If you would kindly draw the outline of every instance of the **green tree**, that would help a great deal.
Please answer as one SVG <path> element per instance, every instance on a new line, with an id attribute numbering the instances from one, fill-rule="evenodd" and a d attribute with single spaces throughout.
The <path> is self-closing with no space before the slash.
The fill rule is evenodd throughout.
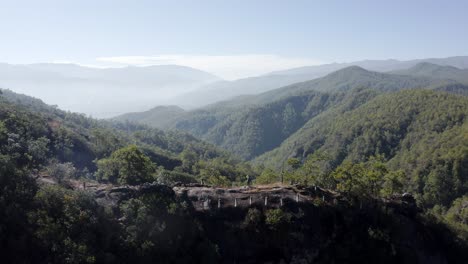
<path id="1" fill-rule="evenodd" d="M 281 228 L 281 225 L 290 223 L 292 216 L 288 213 L 279 208 L 275 209 L 270 209 L 265 212 L 265 222 L 267 226 L 271 229 L 276 230 Z"/>
<path id="2" fill-rule="evenodd" d="M 365 185 L 364 187 L 361 179 L 365 173 L 365 168 L 363 163 L 354 164 L 350 162 L 345 162 L 338 167 L 332 172 L 332 176 L 336 183 L 336 189 L 341 192 L 347 193 L 356 196 L 361 196 L 365 190 Z"/>
<path id="3" fill-rule="evenodd" d="M 265 168 L 262 173 L 255 179 L 255 183 L 258 184 L 270 184 L 272 183 L 279 182 L 278 174 L 273 170 L 269 168 Z"/>
<path id="4" fill-rule="evenodd" d="M 146 182 L 150 182 L 155 179 L 154 175 L 156 167 L 154 163 L 135 145 L 131 145 L 120 149 L 111 154 L 110 158 L 102 159 L 97 162 L 98 169 L 97 174 L 97 178 L 100 180 L 106 180 L 113 183 L 136 185 Z"/>
<path id="5" fill-rule="evenodd" d="M 301 165 L 301 161 L 299 159 L 295 158 L 289 158 L 287 161 L 287 165 L 293 170 L 297 170 Z"/>
<path id="6" fill-rule="evenodd" d="M 387 196 L 387 197 L 393 194 L 399 193 L 403 193 L 404 185 L 406 178 L 404 171 L 400 170 L 397 171 L 391 171 L 384 176 L 384 181 L 383 186 L 380 192 L 382 196 Z"/>
<path id="7" fill-rule="evenodd" d="M 309 155 L 305 160 L 303 164 L 299 169 L 295 171 L 295 180 L 300 183 L 306 185 L 320 185 L 329 187 L 330 185 L 329 178 L 327 174 L 323 171 L 321 166 L 323 162 L 328 160 L 329 158 L 328 156 L 317 151 L 316 153 Z"/>
<path id="8" fill-rule="evenodd" d="M 358 198 L 367 198 L 379 196 L 382 187 L 384 183 L 384 176 L 389 172 L 384 162 L 382 157 L 378 156 L 376 157 L 372 157 L 366 162 L 357 163 L 345 162 L 336 169 L 332 174 L 332 176 L 336 182 L 336 187 L 338 191 L 348 193 Z"/>
<path id="9" fill-rule="evenodd" d="M 468 231 L 468 196 L 466 195 L 464 196 L 459 198 L 455 200 L 452 204 L 452 205 L 447 212 L 446 216 L 448 220 L 454 223 L 456 223 L 466 225 L 465 227 Z"/>

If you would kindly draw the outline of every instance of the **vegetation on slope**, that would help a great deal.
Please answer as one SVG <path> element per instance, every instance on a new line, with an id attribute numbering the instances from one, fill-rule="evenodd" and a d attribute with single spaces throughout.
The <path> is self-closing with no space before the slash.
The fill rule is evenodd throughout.
<path id="1" fill-rule="evenodd" d="M 453 200 L 467 193 L 468 157 L 468 98 L 433 91 L 415 90 L 381 95 L 353 110 L 341 114 L 337 111 L 327 112 L 312 119 L 303 127 L 288 139 L 277 149 L 261 156 L 256 161 L 266 166 L 281 167 L 289 157 L 296 157 L 302 160 L 314 153 L 326 153 L 328 159 L 322 167 L 328 170 L 334 169 L 344 162 L 359 162 L 367 160 L 370 156 L 383 155 L 390 168 L 403 170 L 410 180 L 409 191 L 419 194 L 418 199 L 427 206 L 440 205 L 449 206 Z"/>
<path id="2" fill-rule="evenodd" d="M 26 163 L 38 175 L 52 175 L 72 177 L 85 177 L 93 180 L 106 178 L 98 177 L 97 169 L 104 166 L 108 158 L 122 157 L 118 153 L 123 152 L 128 145 L 135 145 L 141 153 L 144 159 L 149 159 L 154 170 L 151 176 L 146 181 L 151 181 L 159 179 L 166 182 L 171 178 L 188 180 L 192 182 L 213 176 L 202 172 L 209 167 L 216 174 L 212 177 L 225 176 L 230 181 L 243 180 L 244 173 L 255 174 L 248 165 L 220 150 L 187 134 L 173 131 L 163 131 L 141 125 L 135 125 L 128 123 L 111 123 L 88 118 L 82 115 L 62 111 L 46 105 L 39 100 L 17 94 L 4 90 L 3 98 L 0 102 L 0 142 L 3 147 L 0 153 L 21 166 Z"/>
<path id="3" fill-rule="evenodd" d="M 419 88 L 434 89 L 456 93 L 466 93 L 468 87 L 454 81 L 446 81 L 437 79 L 380 73 L 368 71 L 356 66 L 352 66 L 338 71 L 319 79 L 292 85 L 255 96 L 244 97 L 221 103 L 172 117 L 167 116 L 165 124 L 170 124 L 169 127 L 188 132 L 197 137 L 219 146 L 245 159 L 251 159 L 275 148 L 312 118 L 319 114 L 336 108 L 340 108 L 342 104 L 349 104 L 349 101 L 364 102 L 355 89 L 372 88 L 375 92 L 369 92 L 369 99 L 381 92 L 390 92 L 404 89 Z M 146 120 L 147 124 L 157 125 L 152 121 Z M 133 121 L 139 121 L 136 116 Z M 358 99 L 351 99 L 354 95 Z"/>
<path id="4" fill-rule="evenodd" d="M 252 259 L 267 261 L 357 262 L 439 262 L 462 263 L 467 257 L 462 253 L 468 240 L 466 197 L 468 189 L 468 98 L 441 92 L 415 90 L 386 93 L 416 84 L 401 77 L 391 85 L 381 74 L 365 73 L 378 89 L 352 88 L 358 83 L 349 78 L 349 86 L 331 82 L 339 91 L 330 92 L 304 91 L 271 102 L 242 109 L 233 103 L 228 108 L 212 107 L 210 111 L 200 110 L 195 120 L 180 119 L 178 124 L 184 124 L 200 135 L 250 158 L 272 149 L 255 161 L 266 169 L 258 176 L 249 164 L 240 162 L 226 153 L 185 133 L 162 131 L 135 124 L 98 121 L 81 115 L 64 112 L 32 98 L 5 91 L 0 102 L 0 230 L 1 256 L 6 262 L 79 263 L 152 262 L 185 263 L 246 262 Z M 201 214 L 194 211 L 186 197 L 176 195 L 165 185 L 151 185 L 154 190 L 128 197 L 113 208 L 98 204 L 89 194 L 67 189 L 67 179 L 77 178 L 113 184 L 139 185 L 155 181 L 165 184 L 202 181 L 212 186 L 225 186 L 244 183 L 245 175 L 251 175 L 257 183 L 286 182 L 326 187 L 344 194 L 346 202 L 332 207 L 318 200 L 309 206 L 286 206 L 281 209 L 250 208 L 247 212 L 240 208 Z M 390 209 L 378 201 L 401 197 L 403 192 L 413 192 L 422 211 L 397 206 Z M 46 175 L 55 178 L 58 186 L 38 186 L 33 178 Z M 362 74 L 361 69 L 347 69 Z"/>
<path id="5" fill-rule="evenodd" d="M 289 159 L 283 180 L 310 185 L 321 184 L 341 192 L 348 198 L 338 206 L 330 206 L 317 199 L 312 205 L 289 204 L 280 209 L 257 208 L 245 209 L 235 208 L 209 213 L 196 213 L 184 196 L 178 196 L 166 185 L 151 185 L 153 189 L 126 198 L 112 207 L 100 204 L 89 193 L 67 189 L 67 178 L 93 179 L 110 183 L 135 185 L 155 181 L 169 184 L 178 181 L 204 180 L 208 184 L 219 186 L 243 181 L 246 174 L 256 176 L 250 166 L 239 162 L 210 145 L 183 133 L 162 131 L 128 123 L 108 123 L 61 111 L 30 98 L 5 92 L 7 100 L 0 101 L 0 211 L 1 257 L 5 262 L 26 263 L 149 263 L 157 260 L 163 263 L 190 263 L 247 262 L 252 259 L 266 261 L 300 261 L 357 263 L 370 260 L 383 263 L 400 262 L 462 263 L 465 259 L 466 227 L 466 166 L 467 152 L 466 122 L 467 98 L 430 91 L 408 91 L 378 96 L 374 90 L 358 89 L 350 93 L 338 93 L 332 98 L 320 93 L 310 93 L 312 104 L 299 98 L 279 103 L 279 112 L 294 113 L 294 105 L 304 112 L 314 113 L 312 120 L 322 120 L 318 129 L 331 137 L 316 148 L 303 148 L 297 159 Z M 389 198 L 408 189 L 417 193 L 420 204 L 435 207 L 425 216 L 414 207 L 407 208 L 403 205 L 389 208 L 377 201 L 377 197 Z M 52 175 L 61 185 L 39 187 L 33 177 L 44 174 Z M 279 171 L 267 170 L 256 180 L 270 182 L 279 179 Z M 330 111 L 318 111 L 331 100 L 340 100 L 339 107 L 330 107 Z M 307 142 L 314 133 L 299 137 Z M 412 158 L 418 167 L 404 163 Z M 347 150 L 344 155 L 332 146 Z M 305 127 L 315 128 L 310 120 Z M 449 223 L 450 229 L 440 223 Z M 274 109 L 272 104 L 265 109 Z"/>

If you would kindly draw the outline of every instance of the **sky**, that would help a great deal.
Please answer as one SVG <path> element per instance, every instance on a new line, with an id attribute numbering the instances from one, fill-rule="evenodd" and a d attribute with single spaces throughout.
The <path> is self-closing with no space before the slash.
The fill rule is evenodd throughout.
<path id="1" fill-rule="evenodd" d="M 193 67 L 210 72 L 226 79 L 236 79 L 294 67 L 335 62 L 347 62 L 366 59 L 411 59 L 468 55 L 468 1 L 394 0 L 345 1 L 255 0 L 192 0 L 188 1 L 174 0 L 167 1 L 119 0 L 29 0 L 0 0 L 0 62 L 20 64 L 43 62 L 66 62 L 98 67 L 117 67 L 131 65 L 139 66 L 165 64 L 176 64 Z"/>

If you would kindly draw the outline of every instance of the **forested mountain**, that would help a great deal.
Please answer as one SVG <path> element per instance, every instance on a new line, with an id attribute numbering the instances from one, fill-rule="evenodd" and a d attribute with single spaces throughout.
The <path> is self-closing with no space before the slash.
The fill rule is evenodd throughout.
<path id="1" fill-rule="evenodd" d="M 193 134 L 247 159 L 255 159 L 256 164 L 277 169 L 288 167 L 287 160 L 292 157 L 304 162 L 309 156 L 326 152 L 327 162 L 322 162 L 322 170 L 333 170 L 345 162 L 362 162 L 373 156 L 383 156 L 386 164 L 394 169 L 403 169 L 410 182 L 408 190 L 418 194 L 418 201 L 430 207 L 436 205 L 448 206 L 456 199 L 466 193 L 466 178 L 460 175 L 468 175 L 466 168 L 467 160 L 466 117 L 468 113 L 468 97 L 456 95 L 461 92 L 466 94 L 467 86 L 453 80 L 440 79 L 436 76 L 427 77 L 371 72 L 356 66 L 352 66 L 319 79 L 292 85 L 259 95 L 221 103 L 202 109 L 186 113 L 175 119 L 173 127 Z M 440 188 L 455 190 L 449 194 Z M 454 87 L 460 89 L 453 92 Z"/>
<path id="2" fill-rule="evenodd" d="M 142 67 L 101 68 L 93 68 L 70 64 L 56 64 L 50 63 L 19 65 L 7 64 L 0 64 L 0 87 L 38 97 L 50 104 L 55 104 L 63 109 L 92 115 L 96 117 L 109 117 L 132 111 L 139 111 L 150 108 L 156 104 L 161 104 L 169 98 L 192 90 L 212 82 L 218 81 L 221 79 L 208 73 L 192 68 L 174 65 L 166 65 Z"/>
<path id="3" fill-rule="evenodd" d="M 436 79 L 441 79 L 454 80 L 463 83 L 468 83 L 468 69 L 461 69 L 451 66 L 442 66 L 430 63 L 424 62 L 425 63 L 420 63 L 408 69 L 393 71 L 392 73 L 396 74 L 417 76 L 421 76 L 428 77 Z"/>
<path id="4" fill-rule="evenodd" d="M 341 104 L 348 105 L 358 104 L 358 101 L 365 101 L 369 97 L 375 96 L 376 92 L 370 92 L 363 94 L 339 92 L 333 93 L 324 93 L 312 91 L 300 95 L 286 97 L 277 101 L 259 106 L 252 106 L 236 111 L 223 110 L 199 111 L 194 112 L 190 115 L 183 116 L 178 119 L 176 123 L 175 128 L 186 131 L 233 152 L 242 157 L 250 159 L 276 147 L 280 145 L 282 141 L 299 129 L 311 118 L 331 108 Z"/>
<path id="5" fill-rule="evenodd" d="M 253 158 L 280 145 L 282 141 L 302 127 L 308 120 L 325 111 L 338 108 L 353 108 L 365 102 L 377 94 L 382 93 L 414 88 L 423 88 L 449 91 L 453 88 L 457 88 L 457 93 L 468 91 L 468 86 L 449 80 L 434 80 L 430 78 L 371 72 L 356 66 L 351 66 L 328 75 L 322 78 L 292 85 L 258 95 L 234 99 L 197 110 L 187 112 L 181 115 L 173 117 L 168 116 L 167 119 L 174 119 L 170 122 L 165 122 L 169 127 L 183 130 L 233 152 L 242 157 L 249 159 Z M 367 92 L 361 88 L 372 88 Z M 147 121 L 148 125 L 156 123 Z"/>
<path id="6" fill-rule="evenodd" d="M 424 201 L 430 204 L 448 204 L 456 198 L 466 193 L 468 180 L 468 134 L 468 98 L 435 91 L 414 90 L 380 95 L 354 109 L 343 111 L 336 109 L 321 114 L 309 120 L 303 127 L 282 143 L 280 147 L 259 157 L 255 161 L 268 166 L 281 167 L 289 157 L 297 157 L 301 160 L 314 153 L 326 153 L 328 158 L 327 167 L 334 168 L 346 161 L 356 162 L 363 161 L 370 156 L 383 155 L 391 167 L 404 170 L 412 181 L 412 191 L 419 193 L 424 197 Z"/>
<path id="7" fill-rule="evenodd" d="M 222 81 L 209 84 L 194 91 L 170 100 L 170 103 L 193 107 L 199 107 L 219 101 L 228 100 L 234 97 L 242 95 L 252 95 L 265 92 L 296 83 L 307 81 L 325 76 L 333 72 L 352 66 L 358 66 L 370 71 L 385 72 L 403 70 L 414 66 L 419 63 L 425 62 L 438 65 L 457 67 L 463 69 L 468 69 L 468 56 L 457 56 L 459 57 L 437 58 L 432 58 L 406 61 L 392 60 L 370 60 L 358 61 L 347 63 L 335 63 L 289 69 L 281 71 L 277 71 L 261 76 L 247 78 L 231 81 Z"/>

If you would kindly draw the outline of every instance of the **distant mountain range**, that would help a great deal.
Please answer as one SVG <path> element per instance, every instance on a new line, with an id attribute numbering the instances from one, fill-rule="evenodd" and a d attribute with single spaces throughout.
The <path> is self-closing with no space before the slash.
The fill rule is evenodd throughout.
<path id="1" fill-rule="evenodd" d="M 336 63 L 313 66 L 301 67 L 282 71 L 278 71 L 265 75 L 231 81 L 222 81 L 210 84 L 196 90 L 175 98 L 169 101 L 170 104 L 178 104 L 190 108 L 199 107 L 205 105 L 232 98 L 236 96 L 257 94 L 292 84 L 306 81 L 322 77 L 328 74 L 341 69 L 352 66 L 357 66 L 371 71 L 384 72 L 395 71 L 407 69 L 423 62 L 444 66 L 450 66 L 464 69 L 468 69 L 468 56 L 456 56 L 458 57 L 438 58 L 431 58 L 405 61 L 393 60 L 366 60 L 347 63 Z"/>
<path id="2" fill-rule="evenodd" d="M 220 80 L 217 76 L 188 67 L 170 65 L 139 67 L 109 68 L 104 69 L 92 68 L 71 64 L 46 64 L 13 65 L 9 64 L 0 64 L 0 87 L 11 89 L 17 92 L 24 93 L 43 99 L 46 103 L 59 105 L 62 109 L 89 114 L 98 117 L 108 117 L 127 112 L 144 110 L 159 104 L 164 104 L 169 98 L 198 88 L 204 85 Z"/>
<path id="3" fill-rule="evenodd" d="M 406 75 L 427 77 L 435 79 L 443 79 L 452 80 L 468 84 L 468 69 L 460 69 L 456 67 L 452 66 L 442 66 L 426 62 L 422 62 L 408 69 L 394 71 L 390 72 L 394 74 L 399 74 Z"/>
<path id="4" fill-rule="evenodd" d="M 453 79 L 459 73 L 448 73 L 455 67 L 462 71 L 468 67 L 468 56 L 414 60 L 409 61 L 387 60 L 369 60 L 346 63 L 337 63 L 314 66 L 304 67 L 274 72 L 265 75 L 231 81 L 225 81 L 209 73 L 188 67 L 173 65 L 166 65 L 142 67 L 131 67 L 99 69 L 70 64 L 60 64 L 48 63 L 21 65 L 0 64 L 0 87 L 23 93 L 29 94 L 42 99 L 48 104 L 56 104 L 63 109 L 92 115 L 96 117 L 106 118 L 130 112 L 137 112 L 163 105 L 176 105 L 185 109 L 193 109 L 228 100 L 241 96 L 242 100 L 249 98 L 253 95 L 266 92 L 290 85 L 313 80 L 349 66 L 358 66 L 369 71 L 390 72 L 402 75 L 411 75 L 417 77 L 431 77 L 431 71 L 426 69 L 418 72 L 404 72 L 408 69 L 422 62 L 448 67 L 443 79 L 461 82 L 466 82 L 466 77 L 459 79 Z M 453 86 L 453 90 L 459 89 Z"/>

